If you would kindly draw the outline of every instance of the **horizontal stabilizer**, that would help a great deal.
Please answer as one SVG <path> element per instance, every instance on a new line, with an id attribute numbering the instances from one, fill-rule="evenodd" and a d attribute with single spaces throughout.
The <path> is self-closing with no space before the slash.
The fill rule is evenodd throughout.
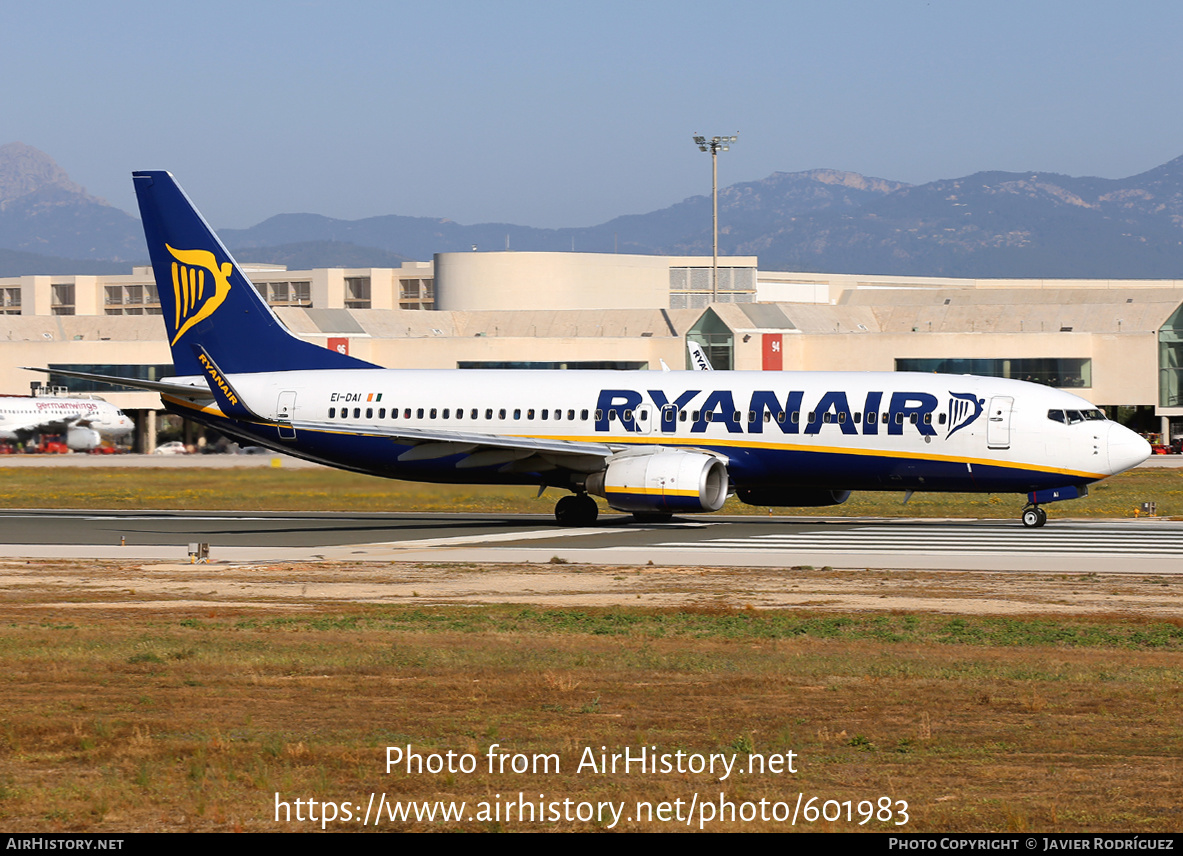
<path id="1" fill-rule="evenodd" d="M 208 394 L 208 389 L 195 377 L 191 383 L 179 381 L 153 381 L 145 379 L 129 378 L 68 370 L 33 367 L 20 367 L 25 370 L 87 380 L 135 389 L 180 395 L 190 397 Z"/>

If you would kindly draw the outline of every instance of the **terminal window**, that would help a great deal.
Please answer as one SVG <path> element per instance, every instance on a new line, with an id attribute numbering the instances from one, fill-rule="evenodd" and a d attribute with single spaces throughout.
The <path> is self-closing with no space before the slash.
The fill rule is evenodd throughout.
<path id="1" fill-rule="evenodd" d="M 951 374 L 963 374 L 1021 380 L 1066 389 L 1091 388 L 1091 358 L 1036 358 L 990 359 L 927 358 L 923 359 L 899 359 L 895 361 L 897 371 Z"/>

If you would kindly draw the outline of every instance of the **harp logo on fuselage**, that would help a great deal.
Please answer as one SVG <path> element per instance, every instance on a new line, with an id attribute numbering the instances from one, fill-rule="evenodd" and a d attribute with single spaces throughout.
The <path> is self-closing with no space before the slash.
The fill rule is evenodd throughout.
<path id="1" fill-rule="evenodd" d="M 972 394 L 950 392 L 951 399 L 949 403 L 949 419 L 950 429 L 947 435 L 946 439 L 959 430 L 973 423 L 981 415 L 985 401 Z"/>

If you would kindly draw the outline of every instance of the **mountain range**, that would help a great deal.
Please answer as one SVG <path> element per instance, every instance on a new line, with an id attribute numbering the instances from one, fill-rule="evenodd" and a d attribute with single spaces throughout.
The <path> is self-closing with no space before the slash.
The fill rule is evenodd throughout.
<path id="1" fill-rule="evenodd" d="M 1086 278 L 1183 278 L 1183 162 L 1183 157 L 1125 179 L 1080 178 L 1050 173 L 986 172 L 916 185 L 828 169 L 773 174 L 763 179 L 720 189 L 720 252 L 726 255 L 758 255 L 761 269 L 917 276 Z M 395 266 L 408 259 L 429 260 L 435 252 L 498 250 L 707 255 L 711 250 L 711 208 L 709 196 L 694 196 L 659 211 L 619 217 L 591 228 L 542 229 L 502 223 L 466 225 L 443 219 L 389 215 L 350 221 L 309 214 L 280 214 L 247 229 L 220 231 L 222 239 L 241 261 L 284 263 L 291 268 Z M 85 192 L 46 154 L 17 142 L 0 147 L 0 277 L 27 274 L 118 273 L 147 258 L 138 219 Z"/>

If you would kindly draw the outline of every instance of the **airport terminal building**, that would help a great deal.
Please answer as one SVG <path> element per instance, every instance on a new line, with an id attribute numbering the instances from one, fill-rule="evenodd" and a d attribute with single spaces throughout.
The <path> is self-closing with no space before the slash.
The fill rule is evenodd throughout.
<path id="1" fill-rule="evenodd" d="M 433 262 L 403 264 L 400 268 L 286 270 L 283 266 L 242 264 L 256 287 L 286 325 L 302 338 L 390 368 L 510 368 L 688 369 L 686 340 L 701 343 L 715 368 L 742 370 L 914 371 L 975 374 L 1028 380 L 1075 392 L 1144 431 L 1183 436 L 1183 280 L 988 280 L 871 276 L 759 271 L 756 257 L 720 257 L 716 280 L 710 257 L 510 252 L 437 253 Z M 0 278 L 0 393 L 23 394 L 44 377 L 19 368 L 37 366 L 152 379 L 173 373 L 152 271 L 141 266 L 125 276 L 32 276 Z M 137 419 L 141 449 L 155 444 L 156 395 L 94 389 Z M 52 379 L 74 392 L 92 391 L 84 381 Z"/>

